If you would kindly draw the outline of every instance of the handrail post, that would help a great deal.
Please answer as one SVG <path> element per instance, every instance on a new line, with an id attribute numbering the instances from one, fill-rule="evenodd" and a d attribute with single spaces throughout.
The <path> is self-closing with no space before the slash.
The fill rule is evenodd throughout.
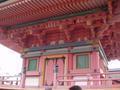
<path id="1" fill-rule="evenodd" d="M 2 76 L 2 80 L 1 81 L 2 85 L 4 85 L 4 78 L 6 77 Z"/>
<path id="2" fill-rule="evenodd" d="M 0 80 L 0 85 L 2 85 L 3 77 L 1 75 Z"/>
<path id="3" fill-rule="evenodd" d="M 91 85 L 91 75 L 90 74 L 86 75 L 88 76 L 88 80 L 87 85 L 89 88 Z"/>
<path id="4" fill-rule="evenodd" d="M 15 84 L 18 85 L 18 81 L 19 83 L 18 79 L 18 77 Z"/>
<path id="5" fill-rule="evenodd" d="M 108 77 L 108 81 L 107 84 L 108 82 L 107 86 L 110 87 L 112 86 L 112 82 L 111 77 Z"/>

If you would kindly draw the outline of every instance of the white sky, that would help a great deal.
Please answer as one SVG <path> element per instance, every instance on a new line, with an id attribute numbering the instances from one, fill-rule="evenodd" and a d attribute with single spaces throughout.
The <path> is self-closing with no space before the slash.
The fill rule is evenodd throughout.
<path id="1" fill-rule="evenodd" d="M 111 69 L 119 68 L 120 70 L 120 61 L 118 60 L 110 60 L 112 61 L 108 62 L 108 68 Z"/>
<path id="2" fill-rule="evenodd" d="M 22 64 L 22 59 L 19 53 L 16 52 L 12 50 L 7 48 L 8 47 L 4 47 L 4 46 L 0 44 L 0 75 L 7 74 L 12 75 L 17 74 L 21 72 Z"/>
<path id="3" fill-rule="evenodd" d="M 7 75 L 5 74 L 14 75 L 20 73 L 22 68 L 22 59 L 19 53 L 16 52 L 12 50 L 7 48 L 8 47 L 4 47 L 4 46 L 0 44 L 0 75 Z M 110 62 L 109 63 L 108 67 L 111 69 L 118 68 L 120 68 L 120 61 L 116 60 L 114 60 Z"/>

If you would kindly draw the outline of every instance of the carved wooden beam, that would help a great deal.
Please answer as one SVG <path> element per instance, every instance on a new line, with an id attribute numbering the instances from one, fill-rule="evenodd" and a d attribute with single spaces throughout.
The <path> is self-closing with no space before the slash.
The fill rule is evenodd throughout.
<path id="1" fill-rule="evenodd" d="M 113 0 L 108 0 L 108 8 L 109 14 L 109 18 L 112 18 L 113 14 Z"/>
<path id="2" fill-rule="evenodd" d="M 71 40 L 70 32 L 67 30 L 65 29 L 63 30 L 66 36 L 68 42 L 69 41 Z"/>
<path id="3" fill-rule="evenodd" d="M 89 29 L 91 30 L 91 35 L 92 33 L 91 38 L 93 39 L 97 38 L 96 37 L 95 29 L 93 28 Z"/>

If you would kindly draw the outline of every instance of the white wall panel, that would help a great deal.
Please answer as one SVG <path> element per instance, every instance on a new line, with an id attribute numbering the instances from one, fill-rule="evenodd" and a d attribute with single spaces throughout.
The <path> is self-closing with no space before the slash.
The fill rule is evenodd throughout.
<path id="1" fill-rule="evenodd" d="M 27 87 L 32 86 L 34 87 L 39 86 L 39 77 L 26 77 L 25 84 L 25 86 L 29 86 Z"/>

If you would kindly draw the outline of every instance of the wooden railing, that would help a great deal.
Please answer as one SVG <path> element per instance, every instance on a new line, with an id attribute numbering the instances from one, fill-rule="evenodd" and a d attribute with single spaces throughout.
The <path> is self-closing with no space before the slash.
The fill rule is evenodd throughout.
<path id="1" fill-rule="evenodd" d="M 120 72 L 113 72 L 109 73 L 99 73 L 85 74 L 75 73 L 77 74 L 71 74 L 63 76 L 57 76 L 57 80 L 56 85 L 61 86 L 66 86 L 79 85 L 83 87 L 90 88 L 94 88 L 98 87 L 99 88 L 103 88 L 108 87 L 106 88 L 111 87 L 109 88 L 114 87 L 120 87 Z"/>
<path id="2" fill-rule="evenodd" d="M 57 76 L 56 79 L 56 84 L 52 86 L 49 87 L 57 87 L 61 86 L 65 87 L 65 86 L 69 87 L 75 85 L 79 85 L 84 88 L 109 88 L 120 87 L 120 72 L 113 72 L 111 73 L 101 73 L 85 74 L 75 73 L 66 75 L 64 76 Z M 19 76 L 1 76 L 0 79 L 0 87 L 13 87 L 20 88 L 21 84 L 21 77 Z M 45 86 L 40 86 L 40 88 L 43 87 Z"/>
<path id="3" fill-rule="evenodd" d="M 0 86 L 3 87 L 1 86 L 6 87 L 8 86 L 15 87 L 13 86 L 18 87 L 20 86 L 21 77 L 19 76 L 0 76 Z"/>

